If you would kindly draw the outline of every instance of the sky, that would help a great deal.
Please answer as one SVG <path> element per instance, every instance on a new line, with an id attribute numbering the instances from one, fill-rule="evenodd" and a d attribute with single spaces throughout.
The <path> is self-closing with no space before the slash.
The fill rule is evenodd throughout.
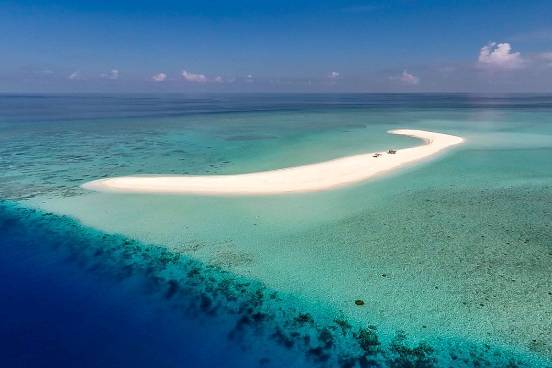
<path id="1" fill-rule="evenodd" d="M 366 92 L 472 92 L 476 93 L 529 92 L 552 92 L 552 0 L 367 0 L 363 1 L 295 0 L 235 0 L 231 1 L 143 0 L 57 0 L 0 0 L 0 92 Z"/>

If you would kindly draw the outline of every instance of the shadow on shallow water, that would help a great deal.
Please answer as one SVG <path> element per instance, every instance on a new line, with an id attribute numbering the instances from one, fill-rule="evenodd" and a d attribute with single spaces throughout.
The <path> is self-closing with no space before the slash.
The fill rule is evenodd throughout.
<path id="1" fill-rule="evenodd" d="M 285 297 L 257 282 L 238 277 L 215 266 L 208 266 L 160 247 L 142 244 L 117 235 L 110 235 L 82 226 L 72 219 L 21 207 L 13 202 L 0 202 L 1 277 L 8 281 L 1 290 L 7 297 L 0 310 L 7 324 L 0 329 L 0 339 L 5 366 L 67 365 L 92 366 L 132 365 L 137 366 L 291 366 L 374 367 L 515 367 L 528 366 L 489 346 L 478 348 L 467 346 L 444 351 L 424 343 L 412 345 L 401 331 L 389 342 L 382 342 L 376 326 L 356 327 L 343 318 L 316 319 L 312 314 L 291 305 Z"/>

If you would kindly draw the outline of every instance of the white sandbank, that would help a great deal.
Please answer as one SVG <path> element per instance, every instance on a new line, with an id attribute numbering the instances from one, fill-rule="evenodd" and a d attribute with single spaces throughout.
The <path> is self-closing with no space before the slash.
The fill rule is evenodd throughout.
<path id="1" fill-rule="evenodd" d="M 101 179 L 82 184 L 83 188 L 91 190 L 107 192 L 148 193 L 193 194 L 212 195 L 256 195 L 300 192 L 321 191 L 362 181 L 377 175 L 432 156 L 445 149 L 463 142 L 463 138 L 457 136 L 420 130 L 400 129 L 389 131 L 389 133 L 416 137 L 425 141 L 424 145 L 398 150 L 394 155 L 383 151 L 379 157 L 373 157 L 375 152 L 345 157 L 319 163 L 267 171 L 236 175 L 174 176 L 127 176 Z"/>

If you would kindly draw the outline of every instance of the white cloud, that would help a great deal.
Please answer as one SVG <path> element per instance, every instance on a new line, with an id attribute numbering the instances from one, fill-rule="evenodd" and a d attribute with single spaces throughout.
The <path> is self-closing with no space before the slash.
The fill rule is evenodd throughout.
<path id="1" fill-rule="evenodd" d="M 156 74 L 151 77 L 152 80 L 156 82 L 162 82 L 166 80 L 167 78 L 167 74 L 161 72 L 161 73 Z"/>
<path id="2" fill-rule="evenodd" d="M 183 79 L 190 82 L 203 83 L 207 82 L 207 77 L 203 74 L 196 74 L 183 70 L 181 74 Z"/>
<path id="3" fill-rule="evenodd" d="M 338 79 L 340 77 L 340 73 L 335 71 L 333 71 L 329 73 L 328 78 L 334 80 Z"/>
<path id="4" fill-rule="evenodd" d="M 73 80 L 83 80 L 82 75 L 80 71 L 73 71 L 68 77 L 68 79 Z"/>
<path id="5" fill-rule="evenodd" d="M 523 68 L 526 63 L 519 52 L 512 52 L 512 46 L 508 43 L 499 43 L 491 42 L 481 48 L 478 59 L 478 66 L 489 69 L 500 70 L 511 70 Z"/>
<path id="6" fill-rule="evenodd" d="M 393 78 L 405 84 L 411 85 L 415 85 L 419 84 L 420 80 L 420 78 L 412 74 L 407 72 L 407 70 L 403 70 L 403 71 L 400 76 Z"/>
<path id="7" fill-rule="evenodd" d="M 224 79 L 220 76 L 216 76 L 214 79 L 215 82 L 218 83 L 224 83 Z"/>
<path id="8" fill-rule="evenodd" d="M 116 80 L 118 79 L 120 74 L 118 69 L 113 69 L 109 72 L 100 74 L 100 77 L 105 79 Z"/>
<path id="9" fill-rule="evenodd" d="M 252 74 L 248 74 L 246 78 L 246 82 L 250 83 L 254 82 L 254 76 Z"/>

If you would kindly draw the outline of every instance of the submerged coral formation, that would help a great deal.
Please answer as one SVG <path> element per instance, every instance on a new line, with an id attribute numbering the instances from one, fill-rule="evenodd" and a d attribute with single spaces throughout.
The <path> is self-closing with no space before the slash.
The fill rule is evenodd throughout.
<path id="1" fill-rule="evenodd" d="M 376 326 L 356 326 L 341 317 L 322 319 L 289 303 L 288 298 L 256 281 L 237 276 L 214 265 L 204 265 L 181 254 L 153 245 L 143 244 L 121 236 L 106 234 L 93 229 L 84 227 L 72 219 L 22 207 L 11 202 L 1 202 L 0 207 L 0 233 L 14 237 L 38 237 L 54 239 L 48 242 L 40 242 L 41 246 L 54 247 L 57 251 L 66 252 L 71 262 L 76 262 L 91 272 L 121 280 L 137 276 L 144 278 L 146 291 L 159 296 L 181 313 L 210 318 L 223 315 L 233 321 L 227 332 L 228 338 L 238 343 L 263 336 L 288 349 L 304 354 L 310 363 L 323 366 L 356 367 L 417 367 L 421 368 L 446 366 L 465 367 L 520 367 L 525 365 L 514 360 L 509 355 L 487 346 L 479 349 L 472 347 L 458 347 L 453 351 L 442 351 L 425 343 L 410 344 L 405 334 L 399 331 L 391 341 L 385 342 L 381 339 Z M 271 358 L 266 357 L 258 361 L 260 365 L 267 363 Z"/>

